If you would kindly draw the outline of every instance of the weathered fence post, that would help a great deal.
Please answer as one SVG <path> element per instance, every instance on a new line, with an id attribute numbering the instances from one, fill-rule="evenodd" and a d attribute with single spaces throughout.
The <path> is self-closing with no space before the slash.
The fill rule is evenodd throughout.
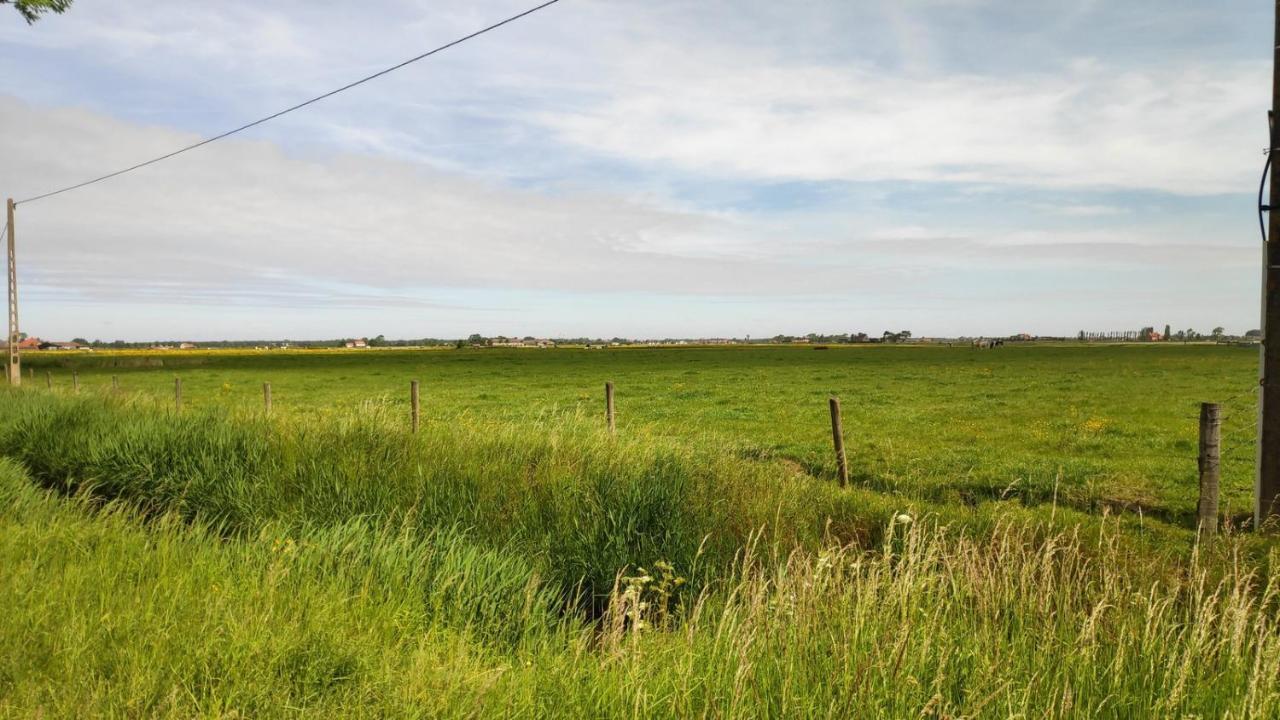
<path id="1" fill-rule="evenodd" d="M 47 389 L 52 390 L 52 372 L 47 370 L 46 375 L 46 383 Z"/>
<path id="2" fill-rule="evenodd" d="M 182 386 L 180 377 L 175 377 L 174 383 L 175 401 L 175 411 L 180 412 L 182 408 Z"/>
<path id="3" fill-rule="evenodd" d="M 612 434 L 616 432 L 615 419 L 614 387 L 612 382 L 605 382 L 606 418 L 608 431 Z"/>
<path id="4" fill-rule="evenodd" d="M 265 414 L 270 415 L 272 411 L 272 392 L 270 382 L 263 382 L 263 392 L 264 410 Z"/>
<path id="5" fill-rule="evenodd" d="M 79 390 L 78 371 L 73 371 L 73 391 L 78 394 Z"/>
<path id="6" fill-rule="evenodd" d="M 119 385 L 118 376 L 112 375 L 112 388 L 113 392 L 119 392 Z"/>
<path id="7" fill-rule="evenodd" d="M 1211 535 L 1216 533 L 1218 528 L 1218 516 L 1220 473 L 1220 406 L 1216 403 L 1201 403 L 1199 420 L 1199 499 L 1197 511 L 1197 524 L 1198 532 Z"/>
<path id="8" fill-rule="evenodd" d="M 848 470 L 846 454 L 844 444 L 840 403 L 838 397 L 832 396 L 829 400 L 833 442 L 837 463 L 839 482 L 842 487 L 848 484 Z"/>
<path id="9" fill-rule="evenodd" d="M 417 433 L 419 429 L 420 402 L 419 387 L 419 380 L 411 380 L 411 425 L 413 433 Z"/>

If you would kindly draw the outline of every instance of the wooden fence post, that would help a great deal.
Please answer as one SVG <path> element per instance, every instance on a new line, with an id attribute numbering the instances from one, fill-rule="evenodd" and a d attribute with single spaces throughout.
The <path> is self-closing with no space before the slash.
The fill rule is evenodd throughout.
<path id="1" fill-rule="evenodd" d="M 270 382 L 263 382 L 263 392 L 264 410 L 265 414 L 270 415 L 272 411 L 272 392 Z"/>
<path id="2" fill-rule="evenodd" d="M 419 380 L 412 380 L 410 389 L 411 391 L 411 425 L 413 433 L 417 433 L 419 429 L 420 402 L 419 387 Z"/>
<path id="3" fill-rule="evenodd" d="M 175 411 L 180 412 L 182 408 L 182 386 L 180 377 L 175 377 L 174 383 L 175 399 Z"/>
<path id="4" fill-rule="evenodd" d="M 1203 534 L 1216 534 L 1218 527 L 1218 517 L 1220 474 L 1220 406 L 1216 403 L 1201 403 L 1199 420 L 1199 499 L 1197 511 L 1197 530 Z"/>
<path id="5" fill-rule="evenodd" d="M 612 382 L 605 382 L 606 418 L 608 431 L 612 434 L 616 432 L 615 417 L 614 387 Z"/>
<path id="6" fill-rule="evenodd" d="M 79 390 L 78 371 L 73 371 L 73 391 L 78 394 Z"/>
<path id="7" fill-rule="evenodd" d="M 839 482 L 842 487 L 848 484 L 848 470 L 846 454 L 844 444 L 840 403 L 837 397 L 831 396 L 829 400 L 833 442 L 837 463 Z"/>
<path id="8" fill-rule="evenodd" d="M 51 371 L 46 371 L 46 383 L 47 389 L 52 390 L 52 375 Z"/>
<path id="9" fill-rule="evenodd" d="M 119 392 L 119 387 L 118 376 L 112 375 L 112 388 L 113 392 Z"/>

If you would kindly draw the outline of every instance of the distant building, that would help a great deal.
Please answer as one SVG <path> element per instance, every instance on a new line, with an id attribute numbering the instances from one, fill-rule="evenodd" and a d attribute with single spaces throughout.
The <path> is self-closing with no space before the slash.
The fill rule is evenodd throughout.
<path id="1" fill-rule="evenodd" d="M 18 346 L 19 350 L 35 350 L 39 349 L 43 342 L 40 338 L 34 337 L 28 337 L 18 342 Z"/>
<path id="2" fill-rule="evenodd" d="M 38 349 L 43 350 L 73 351 L 84 350 L 91 350 L 92 348 L 77 342 L 58 342 L 44 341 L 39 344 Z"/>
<path id="3" fill-rule="evenodd" d="M 367 340 L 363 338 L 345 342 L 345 348 L 367 348 L 368 344 Z"/>
<path id="4" fill-rule="evenodd" d="M 181 342 L 177 348 L 185 350 L 197 349 L 197 344 L 190 342 Z"/>

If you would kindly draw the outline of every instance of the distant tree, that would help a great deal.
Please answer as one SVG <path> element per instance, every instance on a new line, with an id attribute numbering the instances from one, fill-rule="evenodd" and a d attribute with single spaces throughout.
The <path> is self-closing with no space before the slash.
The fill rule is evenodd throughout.
<path id="1" fill-rule="evenodd" d="M 88 340 L 84 338 L 77 337 L 72 339 L 72 342 L 77 343 L 83 345 L 88 345 L 90 344 Z"/>
<path id="2" fill-rule="evenodd" d="M 1259 329 L 1253 329 L 1246 332 L 1244 336 L 1247 338 L 1260 338 L 1262 335 L 1262 331 Z"/>
<path id="3" fill-rule="evenodd" d="M 1171 340 L 1171 326 L 1167 323 L 1164 328 L 1164 332 L 1163 337 L 1164 341 L 1167 341 Z"/>
<path id="4" fill-rule="evenodd" d="M 60 14 L 64 12 L 70 7 L 72 0 L 0 0 L 0 4 L 12 4 L 29 25 L 33 23 L 43 14 L 49 12 Z"/>
<path id="5" fill-rule="evenodd" d="M 1221 340 L 1225 333 L 1225 329 L 1220 326 L 1214 328 L 1211 332 L 1213 340 Z"/>
<path id="6" fill-rule="evenodd" d="M 1080 330 L 1078 334 L 1078 340 L 1080 341 L 1084 341 L 1085 339 L 1085 332 L 1084 330 Z"/>
<path id="7" fill-rule="evenodd" d="M 1151 338 L 1154 333 L 1154 327 L 1150 326 L 1142 328 L 1139 332 L 1139 339 L 1143 341 L 1147 341 L 1151 339 Z"/>
<path id="8" fill-rule="evenodd" d="M 375 337 L 368 340 L 367 343 L 369 347 L 378 347 L 385 346 L 387 342 L 384 335 L 380 334 Z"/>
<path id="9" fill-rule="evenodd" d="M 908 330 L 904 330 L 897 333 L 898 339 L 908 339 L 912 337 L 912 332 Z"/>
<path id="10" fill-rule="evenodd" d="M 468 343 L 472 345 L 484 345 L 488 344 L 488 340 L 483 336 L 477 333 L 472 333 L 468 338 Z"/>

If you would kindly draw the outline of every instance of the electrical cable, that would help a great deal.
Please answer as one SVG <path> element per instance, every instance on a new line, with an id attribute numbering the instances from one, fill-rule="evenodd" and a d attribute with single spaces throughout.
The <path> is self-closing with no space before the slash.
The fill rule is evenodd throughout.
<path id="1" fill-rule="evenodd" d="M 269 121 L 355 87 L 419 61 L 532 14 L 561 0 L 548 1 L 431 50 L 345 85 L 272 114 L 168 153 L 86 181 L 17 201 L 15 205 L 32 202 L 95 184 L 162 161 L 225 138 Z"/>

